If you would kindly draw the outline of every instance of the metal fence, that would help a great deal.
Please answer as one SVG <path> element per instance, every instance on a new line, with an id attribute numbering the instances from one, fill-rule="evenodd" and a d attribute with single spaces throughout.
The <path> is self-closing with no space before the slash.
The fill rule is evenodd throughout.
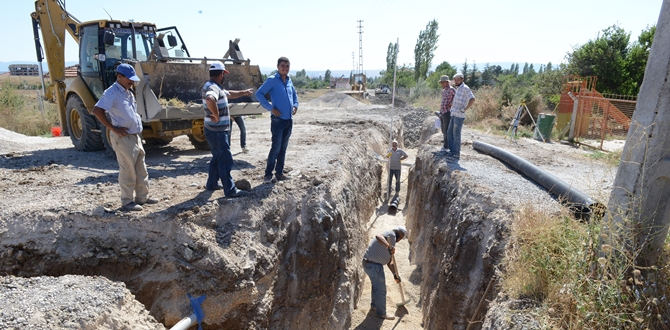
<path id="1" fill-rule="evenodd" d="M 578 103 L 574 137 L 598 140 L 600 141 L 599 149 L 603 149 L 603 144 L 606 139 L 618 139 L 622 140 L 626 139 L 631 123 L 631 119 L 636 106 L 637 97 L 633 96 L 602 94 L 594 91 L 586 93 L 582 92 L 577 97 Z"/>
<path id="2" fill-rule="evenodd" d="M 636 106 L 637 96 L 602 94 L 595 90 L 597 80 L 596 76 L 582 77 L 572 75 L 564 77 L 564 88 L 559 105 L 558 121 L 557 128 L 564 132 L 569 128 L 570 132 L 569 136 L 571 140 L 590 139 L 600 142 L 598 148 L 603 149 L 604 141 L 610 139 L 625 139 L 631 124 L 631 119 Z"/>

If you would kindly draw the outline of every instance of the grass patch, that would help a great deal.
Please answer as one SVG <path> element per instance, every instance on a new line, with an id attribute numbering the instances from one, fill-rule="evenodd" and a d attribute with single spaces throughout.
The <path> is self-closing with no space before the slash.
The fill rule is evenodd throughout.
<path id="1" fill-rule="evenodd" d="M 622 150 L 620 150 L 609 152 L 605 152 L 597 150 L 589 153 L 588 156 L 589 158 L 606 164 L 612 167 L 618 167 L 622 156 Z"/>
<path id="2" fill-rule="evenodd" d="M 529 204 L 524 206 L 515 214 L 509 248 L 504 262 L 506 273 L 503 278 L 503 290 L 511 296 L 534 299 L 542 304 L 538 317 L 549 322 L 551 328 L 570 329 L 669 329 L 670 305 L 668 301 L 670 294 L 670 244 L 667 239 L 661 263 L 654 269 L 639 270 L 633 267 L 634 256 L 619 246 L 601 244 L 600 225 L 595 222 L 583 223 L 575 221 L 567 213 L 556 216 L 548 215 Z"/>
<path id="3" fill-rule="evenodd" d="M 51 127 L 59 125 L 59 119 L 57 105 L 43 101 L 44 109 L 40 109 L 40 105 L 38 97 L 38 90 L 27 90 L 19 89 L 19 85 L 7 80 L 0 85 L 0 115 L 3 119 L 0 124 L 3 128 L 25 135 L 37 136 L 50 134 Z"/>

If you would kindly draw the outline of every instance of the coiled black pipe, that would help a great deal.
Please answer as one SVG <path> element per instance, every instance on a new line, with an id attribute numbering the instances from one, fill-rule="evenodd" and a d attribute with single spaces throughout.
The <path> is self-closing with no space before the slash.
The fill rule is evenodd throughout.
<path id="1" fill-rule="evenodd" d="M 473 141 L 473 148 L 478 151 L 489 155 L 496 158 L 522 173 L 549 191 L 549 192 L 557 197 L 559 201 L 567 205 L 574 213 L 576 218 L 588 220 L 592 214 L 603 215 L 605 210 L 605 206 L 593 200 L 587 195 L 524 159 L 505 150 L 479 141 Z"/>

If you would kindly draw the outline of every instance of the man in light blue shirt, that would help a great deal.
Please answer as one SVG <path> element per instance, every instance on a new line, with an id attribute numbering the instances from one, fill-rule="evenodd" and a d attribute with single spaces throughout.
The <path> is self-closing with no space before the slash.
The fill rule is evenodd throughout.
<path id="1" fill-rule="evenodd" d="M 124 63 L 116 67 L 117 79 L 115 83 L 104 91 L 102 96 L 95 105 L 93 113 L 97 118 L 109 131 L 110 143 L 115 151 L 119 167 L 119 174 L 118 179 L 121 191 L 122 208 L 127 211 L 143 211 L 142 204 L 154 204 L 159 203 L 157 199 L 149 197 L 149 183 L 145 160 L 145 150 L 143 149 L 141 133 L 143 129 L 141 118 L 136 111 L 136 99 L 131 89 L 136 81 L 140 80 L 132 66 Z"/>
<path id="2" fill-rule="evenodd" d="M 256 92 L 255 96 L 263 107 L 271 112 L 271 122 L 272 144 L 269 154 L 264 179 L 265 184 L 273 183 L 277 180 L 287 180 L 291 178 L 283 173 L 287 146 L 292 132 L 293 121 L 292 120 L 298 109 L 298 97 L 292 81 L 288 75 L 290 70 L 290 61 L 285 57 L 279 57 L 277 65 L 277 73 L 269 77 Z M 271 103 L 266 100 L 265 96 L 269 92 L 271 99 Z M 272 173 L 274 169 L 276 180 L 272 178 Z"/>

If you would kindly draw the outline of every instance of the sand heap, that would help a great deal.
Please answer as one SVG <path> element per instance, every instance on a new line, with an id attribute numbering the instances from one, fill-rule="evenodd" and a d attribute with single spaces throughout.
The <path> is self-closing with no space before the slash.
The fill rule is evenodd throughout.
<path id="1" fill-rule="evenodd" d="M 309 108 L 363 108 L 367 105 L 348 95 L 341 92 L 332 92 L 324 95 L 320 97 L 306 103 L 302 106 Z"/>

